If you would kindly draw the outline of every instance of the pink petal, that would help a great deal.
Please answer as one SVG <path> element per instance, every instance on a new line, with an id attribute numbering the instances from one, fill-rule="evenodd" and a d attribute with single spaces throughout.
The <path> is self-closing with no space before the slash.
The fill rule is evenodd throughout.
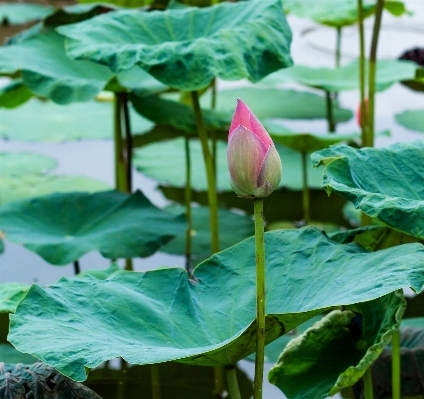
<path id="1" fill-rule="evenodd" d="M 229 138 L 233 132 L 238 126 L 243 126 L 255 134 L 267 149 L 270 144 L 274 146 L 273 142 L 271 138 L 265 129 L 260 122 L 256 117 L 244 103 L 238 98 L 236 109 L 232 121 L 229 132 Z"/>

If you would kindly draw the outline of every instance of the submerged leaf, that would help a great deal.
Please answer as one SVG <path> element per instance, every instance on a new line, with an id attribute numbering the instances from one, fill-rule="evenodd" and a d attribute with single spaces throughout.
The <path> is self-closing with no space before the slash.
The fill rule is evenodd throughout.
<path id="1" fill-rule="evenodd" d="M 247 3 L 234 3 L 224 2 L 215 6 L 206 8 L 188 7 L 163 11 L 141 12 L 137 10 L 126 10 L 109 13 L 78 24 L 59 27 L 58 31 L 67 37 L 67 51 L 71 57 L 94 61 L 108 66 L 116 72 L 130 69 L 137 65 L 146 70 L 165 85 L 187 91 L 198 90 L 210 84 L 214 76 L 226 80 L 236 80 L 247 78 L 253 81 L 258 81 L 270 73 L 292 64 L 289 48 L 291 40 L 291 31 L 285 19 L 284 10 L 279 0 L 253 0 Z"/>
<path id="2" fill-rule="evenodd" d="M 81 279 L 62 279 L 57 283 L 48 287 L 33 285 L 11 318 L 11 329 L 8 339 L 21 351 L 33 354 L 66 375 L 78 381 L 86 379 L 86 368 L 94 368 L 104 361 L 120 356 L 133 364 L 146 364 L 177 360 L 188 364 L 211 365 L 231 365 L 254 352 L 256 331 L 255 316 L 255 262 L 254 241 L 253 237 L 207 259 L 194 270 L 194 281 L 189 281 L 185 270 L 178 268 L 161 269 L 144 273 L 122 271 L 115 273 L 104 281 L 88 277 Z M 265 232 L 267 276 L 267 312 L 266 343 L 270 342 L 326 309 L 339 305 L 372 300 L 405 286 L 411 286 L 418 292 L 424 285 L 424 250 L 420 244 L 410 244 L 372 253 L 355 244 L 336 244 L 317 228 L 310 227 L 299 230 Z"/>
<path id="3" fill-rule="evenodd" d="M 184 230 L 184 224 L 181 217 L 176 217 L 152 205 L 146 197 L 139 191 L 131 195 L 113 191 L 93 193 L 79 192 L 58 194 L 11 202 L 0 207 L 0 227 L 8 241 L 22 244 L 28 249 L 35 252 L 48 262 L 57 265 L 63 265 L 73 262 L 86 253 L 95 250 L 99 251 L 104 257 L 114 259 L 120 258 L 147 257 Z"/>

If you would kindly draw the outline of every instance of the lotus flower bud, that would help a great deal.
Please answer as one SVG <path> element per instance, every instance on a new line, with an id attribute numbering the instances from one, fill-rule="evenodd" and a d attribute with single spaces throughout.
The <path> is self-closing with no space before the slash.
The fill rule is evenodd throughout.
<path id="1" fill-rule="evenodd" d="M 361 106 L 361 102 L 360 102 L 356 113 L 356 117 L 358 126 L 362 128 L 362 121 Z M 368 98 L 364 98 L 364 102 L 365 108 L 364 106 L 365 111 L 365 115 L 364 122 L 365 120 L 365 125 L 367 125 L 369 110 Z"/>
<path id="2" fill-rule="evenodd" d="M 264 198 L 268 196 L 277 188 L 282 176 L 282 167 L 279 155 L 270 136 L 256 117 L 239 98 L 229 132 L 227 156 L 227 160 L 230 174 L 230 183 L 237 196 L 249 199 Z"/>

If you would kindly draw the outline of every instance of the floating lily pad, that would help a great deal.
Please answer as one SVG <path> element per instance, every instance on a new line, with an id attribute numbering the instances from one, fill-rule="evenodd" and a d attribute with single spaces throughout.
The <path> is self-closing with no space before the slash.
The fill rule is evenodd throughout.
<path id="1" fill-rule="evenodd" d="M 0 109 L 0 137 L 12 140 L 43 142 L 60 142 L 84 139 L 113 139 L 113 102 L 99 102 L 77 103 L 70 104 L 65 107 L 49 102 L 45 102 L 35 99 L 26 103 L 17 110 Z M 147 131 L 152 127 L 152 123 L 141 117 L 130 106 L 130 117 L 133 132 Z"/>
<path id="2" fill-rule="evenodd" d="M 108 66 L 115 72 L 130 69 L 137 64 L 166 85 L 186 91 L 201 89 L 209 84 L 215 76 L 225 80 L 238 80 L 244 78 L 257 81 L 274 71 L 292 65 L 290 54 L 291 31 L 285 19 L 284 10 L 279 0 L 254 0 L 247 3 L 222 3 L 215 6 L 202 8 L 190 7 L 145 13 L 138 10 L 115 11 L 81 23 L 59 27 L 59 32 L 67 37 L 67 52 L 70 57 L 94 61 Z"/>
<path id="3" fill-rule="evenodd" d="M 23 175 L 16 177 L 0 177 L 0 204 L 4 205 L 9 202 L 20 199 L 29 198 L 55 193 L 62 193 L 78 191 L 95 192 L 109 190 L 110 186 L 97 180 L 83 176 L 65 176 L 43 175 Z"/>
<path id="4" fill-rule="evenodd" d="M 0 25 L 6 22 L 11 25 L 17 25 L 26 23 L 32 21 L 43 19 L 54 11 L 54 7 L 49 5 L 34 4 L 28 3 L 2 3 L 0 6 Z"/>
<path id="5" fill-rule="evenodd" d="M 16 363 L 33 364 L 39 360 L 30 355 L 21 353 L 15 349 L 12 345 L 0 343 L 0 362 L 5 363 L 9 363 L 18 364 Z M 1 381 L 0 383 L 0 393 L 1 391 Z"/>
<path id="6" fill-rule="evenodd" d="M 0 363 L 0 396 L 4 398 L 24 398 L 32 396 L 39 399 L 62 398 L 68 398 L 77 397 L 83 399 L 101 399 L 101 397 L 91 390 L 82 384 L 71 380 L 62 375 L 54 369 L 42 363 L 38 362 L 30 365 L 16 364 L 8 364 Z"/>
<path id="7" fill-rule="evenodd" d="M 21 283 L 10 282 L 8 283 L 0 283 L 0 312 L 5 313 L 14 312 L 17 305 L 24 296 L 29 289 L 29 285 Z"/>
<path id="8" fill-rule="evenodd" d="M 408 129 L 421 132 L 424 132 L 424 108 L 419 110 L 408 110 L 398 114 L 395 117 L 397 122 Z"/>
<path id="9" fill-rule="evenodd" d="M 21 79 L 15 79 L 8 84 L 0 88 L 0 107 L 9 108 L 15 108 L 21 105 L 30 99 L 34 94 L 29 90 Z"/>
<path id="10" fill-rule="evenodd" d="M 401 318 L 406 306 L 402 292 L 396 292 L 368 302 L 351 305 L 342 310 L 334 310 L 300 336 L 289 343 L 281 355 L 277 363 L 269 372 L 269 381 L 279 387 L 289 399 L 299 399 L 307 398 L 322 399 L 331 396 L 356 383 L 381 353 L 383 349 L 391 340 L 393 334 L 399 327 Z"/>
<path id="11" fill-rule="evenodd" d="M 78 259 L 86 253 L 95 250 L 99 251 L 104 257 L 113 259 L 149 256 L 184 230 L 183 220 L 155 207 L 138 191 L 131 195 L 112 191 L 93 193 L 63 193 L 12 202 L 0 207 L 0 228 L 5 234 L 6 239 L 12 242 L 20 243 L 30 250 L 35 252 L 51 264 L 62 265 L 68 264 Z"/>
<path id="12" fill-rule="evenodd" d="M 302 0 L 285 0 L 284 5 L 286 11 L 302 18 L 309 18 L 319 23 L 333 27 L 342 27 L 354 24 L 358 21 L 358 8 L 356 0 L 321 0 L 317 2 L 313 2 Z M 405 7 L 401 1 L 384 1 L 384 8 L 394 15 L 399 16 L 406 12 Z M 366 18 L 375 13 L 376 0 L 363 0 L 364 17 Z"/>
<path id="13" fill-rule="evenodd" d="M 386 148 L 378 149 L 370 148 L 356 149 L 346 146 L 337 146 L 314 153 L 312 159 L 316 166 L 324 163 L 323 185 L 329 194 L 334 191 L 342 195 L 354 204 L 356 208 L 397 230 L 424 239 L 424 186 L 422 182 L 424 178 L 424 141 L 416 141 L 411 143 L 397 143 Z"/>
<path id="14" fill-rule="evenodd" d="M 299 119 L 325 119 L 327 115 L 326 106 L 326 100 L 324 96 L 309 92 L 304 92 L 292 90 L 284 90 L 273 88 L 245 87 L 247 88 L 242 88 L 220 91 L 217 96 L 217 110 L 226 111 L 235 109 L 237 98 L 241 98 L 249 107 L 259 119 L 268 118 Z M 351 110 L 340 108 L 334 103 L 333 114 L 336 122 L 343 122 L 352 118 L 353 114 Z M 210 103 L 210 98 L 206 95 L 202 97 L 202 104 L 206 106 Z"/>
<path id="15" fill-rule="evenodd" d="M 186 183 L 185 170 L 185 146 L 184 139 L 180 138 L 168 141 L 150 144 L 137 150 L 134 154 L 133 163 L 138 170 L 147 176 L 154 178 L 162 184 L 166 184 L 179 187 L 184 187 Z M 281 157 L 283 168 L 283 174 L 280 186 L 288 187 L 295 190 L 300 190 L 302 186 L 301 155 L 298 153 L 280 145 L 277 142 L 276 147 Z M 207 183 L 201 146 L 198 140 L 190 139 L 191 173 L 191 186 L 194 190 L 201 191 L 207 190 Z M 227 146 L 224 142 L 217 142 L 217 186 L 220 191 L 232 191 L 231 187 L 229 183 L 227 160 L 226 158 Z M 321 171 L 311 169 L 308 174 L 309 187 L 321 187 Z"/>
<path id="16" fill-rule="evenodd" d="M 254 237 L 216 254 L 198 266 L 194 272 L 195 282 L 189 282 L 185 269 L 169 268 L 144 273 L 123 271 L 115 273 L 104 281 L 88 277 L 81 279 L 62 279 L 57 283 L 48 287 L 33 285 L 11 318 L 11 327 L 8 339 L 18 350 L 35 355 L 65 375 L 79 381 L 86 379 L 86 368 L 93 368 L 106 360 L 121 356 L 132 364 L 146 364 L 177 360 L 187 364 L 210 365 L 231 365 L 255 351 L 255 260 Z M 266 344 L 271 342 L 317 314 L 333 306 L 372 300 L 405 286 L 410 286 L 418 292 L 424 285 L 424 248 L 418 244 L 410 244 L 372 253 L 355 244 L 336 244 L 317 228 L 309 227 L 298 230 L 282 230 L 265 233 L 267 276 L 267 315 Z M 67 328 L 69 320 L 73 328 Z M 284 301 L 280 300 L 283 291 Z"/>
<path id="17" fill-rule="evenodd" d="M 0 152 L 0 177 L 12 177 L 21 176 L 29 174 L 38 174 L 45 173 L 54 169 L 57 167 L 57 161 L 49 157 L 40 154 L 29 152 Z"/>
<path id="18" fill-rule="evenodd" d="M 254 235 L 254 226 L 251 216 L 242 215 L 231 212 L 224 209 L 219 209 L 218 213 L 219 219 L 220 237 L 220 249 L 222 250 L 234 245 L 248 237 Z M 192 230 L 192 259 L 197 263 L 209 257 L 211 252 L 210 223 L 210 213 L 208 208 L 204 207 L 192 208 L 193 229 Z M 161 252 L 183 255 L 185 254 L 185 246 L 186 238 L 185 232 L 177 237 L 161 248 Z M 180 214 L 184 212 L 184 207 L 175 207 L 170 209 L 175 214 Z"/>
<path id="19" fill-rule="evenodd" d="M 359 90 L 359 62 L 357 60 L 346 65 L 336 68 L 326 68 L 324 67 L 316 68 L 300 65 L 298 65 L 273 73 L 260 82 L 266 84 L 277 84 L 292 80 L 304 85 L 332 92 L 337 92 L 349 90 Z M 415 63 L 409 61 L 387 60 L 379 60 L 377 65 L 376 80 L 376 90 L 381 91 L 385 90 L 397 82 L 415 78 L 416 68 Z"/>

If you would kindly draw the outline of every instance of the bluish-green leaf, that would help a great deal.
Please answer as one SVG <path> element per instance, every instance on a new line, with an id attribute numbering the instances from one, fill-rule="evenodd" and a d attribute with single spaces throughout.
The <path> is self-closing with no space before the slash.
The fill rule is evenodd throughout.
<path id="1" fill-rule="evenodd" d="M 5 313 L 14 312 L 17 305 L 24 296 L 29 289 L 29 285 L 21 283 L 11 282 L 6 283 L 0 283 L 0 313 Z"/>
<path id="2" fill-rule="evenodd" d="M 40 154 L 29 152 L 0 152 L 0 177 L 15 177 L 30 174 L 40 174 L 48 172 L 56 168 L 57 166 L 57 161 L 52 158 Z"/>
<path id="3" fill-rule="evenodd" d="M 246 3 L 233 3 L 225 2 L 215 6 L 203 8 L 191 7 L 163 11 L 141 12 L 137 10 L 112 12 L 78 24 L 59 27 L 59 32 L 67 37 L 67 51 L 71 57 L 94 61 L 108 66 L 115 72 L 130 69 L 137 64 L 166 85 L 183 90 L 198 90 L 208 85 L 215 76 L 225 80 L 236 80 L 247 78 L 253 81 L 258 81 L 270 73 L 292 64 L 289 49 L 291 38 L 291 31 L 286 21 L 281 2 L 277 0 L 253 0 Z"/>
<path id="4" fill-rule="evenodd" d="M 155 207 L 138 191 L 131 195 L 112 191 L 93 193 L 72 193 L 58 194 L 11 202 L 0 207 L 0 228 L 5 234 L 6 239 L 12 242 L 20 243 L 30 250 L 35 252 L 48 262 L 57 265 L 69 264 L 88 252 L 97 250 L 105 257 L 114 259 L 121 258 L 144 257 L 149 256 L 184 230 L 184 224 L 181 217 L 176 217 Z"/>
<path id="5" fill-rule="evenodd" d="M 54 7 L 49 5 L 34 4 L 28 3 L 2 3 L 0 6 L 0 25 L 6 22 L 11 25 L 17 25 L 26 23 L 32 21 L 43 19 L 54 11 Z"/>
<path id="6" fill-rule="evenodd" d="M 186 363 L 205 365 L 231 365 L 255 351 L 255 260 L 254 241 L 253 237 L 207 259 L 194 270 L 194 281 L 189 281 L 186 271 L 176 267 L 143 273 L 120 271 L 103 281 L 88 277 L 81 279 L 62 279 L 56 284 L 46 287 L 34 285 L 19 305 L 15 314 L 11 316 L 11 329 L 8 339 L 20 351 L 33 354 L 66 375 L 80 381 L 86 379 L 86 368 L 93 368 L 106 360 L 121 356 L 131 364 L 146 364 L 177 360 Z M 405 286 L 411 286 L 418 292 L 424 285 L 424 250 L 420 244 L 410 244 L 372 253 L 355 244 L 336 244 L 317 228 L 310 227 L 299 230 L 265 232 L 267 279 L 267 312 L 266 343 L 270 342 L 328 308 L 372 300 Z"/>
<path id="7" fill-rule="evenodd" d="M 398 123 L 408 129 L 420 132 L 424 132 L 424 109 L 420 109 L 416 110 L 408 110 L 401 113 L 395 115 L 395 118 Z"/>
<path id="8" fill-rule="evenodd" d="M 18 351 L 10 344 L 0 343 L 0 362 L 14 364 L 18 363 L 31 364 L 36 362 L 39 360 L 28 354 L 24 354 Z"/>
<path id="9" fill-rule="evenodd" d="M 424 178 L 424 141 L 416 141 L 411 143 L 397 143 L 386 148 L 377 149 L 371 148 L 356 149 L 346 146 L 337 146 L 314 153 L 312 159 L 315 165 L 324 164 L 323 185 L 329 194 L 334 191 L 342 195 L 353 203 L 355 207 L 395 229 L 420 238 L 424 238 L 424 186 L 422 182 Z"/>

